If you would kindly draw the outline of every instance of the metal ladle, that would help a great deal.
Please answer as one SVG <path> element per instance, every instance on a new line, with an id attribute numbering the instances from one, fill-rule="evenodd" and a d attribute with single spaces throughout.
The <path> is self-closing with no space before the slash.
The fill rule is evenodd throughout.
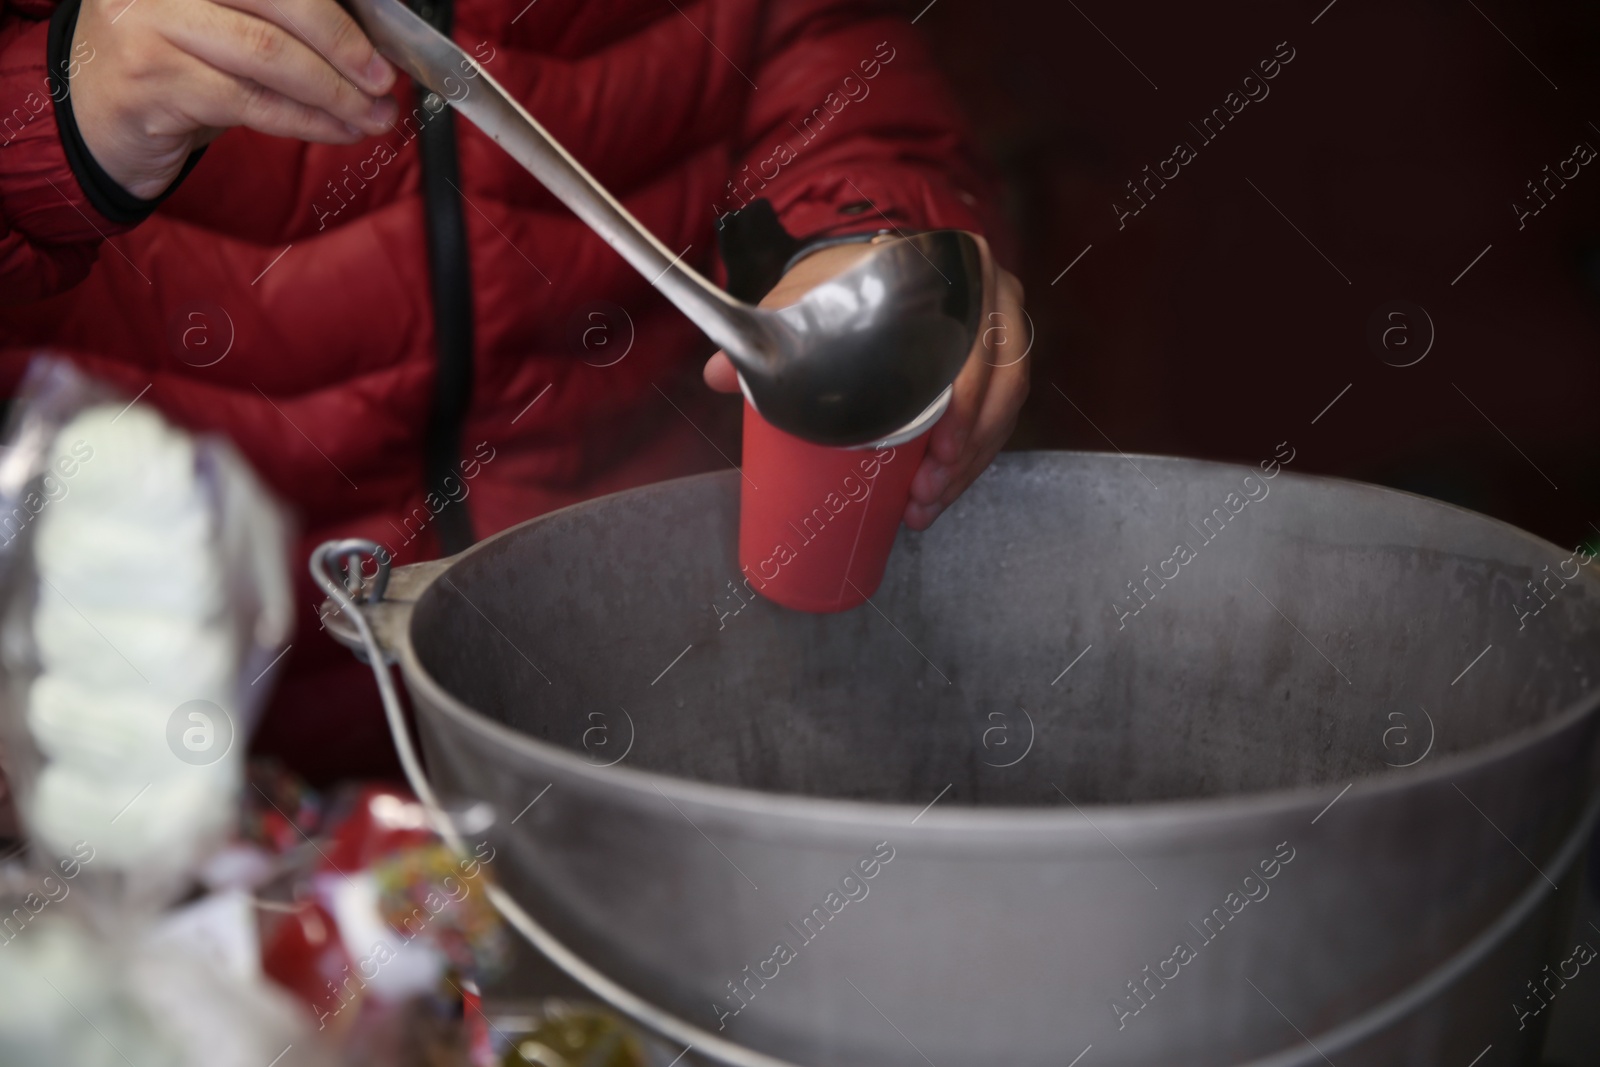
<path id="1" fill-rule="evenodd" d="M 688 267 L 609 194 L 537 121 L 464 51 L 397 0 L 347 0 L 350 9 L 379 50 L 419 83 L 441 96 L 502 147 L 655 286 L 726 353 L 737 369 L 747 398 L 767 421 L 794 435 L 824 445 L 851 446 L 886 438 L 916 423 L 930 422 L 976 340 L 992 272 L 987 247 L 980 237 L 963 231 L 944 230 L 876 240 L 864 259 L 783 309 L 763 309 L 735 300 Z"/>

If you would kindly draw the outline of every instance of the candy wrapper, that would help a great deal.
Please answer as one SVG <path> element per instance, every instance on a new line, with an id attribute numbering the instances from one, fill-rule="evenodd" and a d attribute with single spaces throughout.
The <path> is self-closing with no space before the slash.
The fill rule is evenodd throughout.
<path id="1" fill-rule="evenodd" d="M 388 786 L 349 787 L 331 806 L 311 850 L 292 848 L 283 858 L 292 866 L 278 883 L 260 892 L 272 902 L 263 927 L 263 965 L 267 974 L 297 997 L 315 1019 L 317 1031 L 339 1045 L 346 1063 L 360 1067 L 409 1063 L 407 1048 L 429 1040 L 423 1030 L 455 1045 L 455 1064 L 494 1067 L 476 988 L 503 973 L 509 958 L 509 934 L 486 897 L 495 851 L 484 841 L 459 855 L 444 845 L 430 827 L 425 809 L 411 795 Z M 246 817 L 267 847 L 283 836 L 271 818 Z M 474 1032 L 479 1032 L 482 1055 L 471 1053 Z"/>
<path id="2" fill-rule="evenodd" d="M 149 403 L 115 394 L 66 363 L 42 358 L 31 367 L 8 421 L 0 469 L 0 649 L 6 764 L 34 850 L 46 864 L 92 850 L 83 882 L 109 922 L 152 914 L 186 890 L 201 859 L 227 837 L 236 808 L 246 741 L 268 687 L 252 684 L 283 649 L 293 610 L 287 571 L 287 525 L 282 512 L 229 443 L 175 429 Z"/>
<path id="3" fill-rule="evenodd" d="M 658 1047 L 647 1045 L 629 1024 L 599 1006 L 550 998 L 535 1006 L 534 1012 L 524 1016 L 502 1014 L 493 1029 L 497 1054 L 492 1063 L 497 1067 L 658 1067 L 668 1062 Z"/>

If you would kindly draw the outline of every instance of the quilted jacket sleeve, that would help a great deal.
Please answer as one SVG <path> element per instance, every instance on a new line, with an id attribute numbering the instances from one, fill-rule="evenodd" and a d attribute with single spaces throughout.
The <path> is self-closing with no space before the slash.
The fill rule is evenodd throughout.
<path id="1" fill-rule="evenodd" d="M 14 304 L 43 298 L 73 286 L 87 275 L 103 238 L 124 230 L 99 215 L 87 200 L 67 160 L 55 117 L 51 86 L 47 80 L 47 49 L 51 4 L 46 0 L 0 0 L 0 303 Z M 85 41 L 73 61 L 92 61 L 93 47 Z"/>
<path id="2" fill-rule="evenodd" d="M 945 87 L 927 48 L 900 6 L 854 0 L 789 0 L 769 4 L 759 49 L 760 65 L 752 77 L 758 88 L 750 94 L 741 138 L 747 147 L 718 208 L 719 216 L 761 196 L 772 202 L 787 231 L 802 239 L 893 227 L 906 229 L 957 228 L 993 234 L 996 225 L 993 181 L 977 160 L 955 101 Z"/>

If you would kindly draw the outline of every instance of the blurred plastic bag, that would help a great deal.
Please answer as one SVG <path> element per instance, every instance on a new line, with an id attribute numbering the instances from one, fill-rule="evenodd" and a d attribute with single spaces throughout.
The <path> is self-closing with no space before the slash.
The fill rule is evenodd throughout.
<path id="1" fill-rule="evenodd" d="M 25 828 L 46 864 L 86 848 L 94 853 L 83 883 L 103 925 L 150 916 L 185 890 L 201 860 L 226 838 L 236 816 L 246 743 L 268 690 L 254 683 L 281 652 L 291 624 L 292 598 L 286 567 L 288 532 L 283 513 L 228 442 L 175 430 L 149 405 L 116 395 L 63 361 L 40 359 L 31 367 L 9 417 L 0 469 L 0 726 Z"/>

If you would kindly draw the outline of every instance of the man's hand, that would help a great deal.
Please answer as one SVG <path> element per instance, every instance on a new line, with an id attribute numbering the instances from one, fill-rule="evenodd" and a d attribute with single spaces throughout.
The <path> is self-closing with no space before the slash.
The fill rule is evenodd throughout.
<path id="1" fill-rule="evenodd" d="M 399 110 L 388 93 L 397 75 L 335 0 L 83 0 L 73 42 L 73 54 L 93 48 L 92 59 L 78 65 L 70 80 L 71 102 L 80 134 L 98 164 L 132 195 L 149 199 L 166 190 L 189 155 L 231 126 L 246 126 L 267 134 L 328 143 L 351 143 L 387 128 Z"/>
<path id="2" fill-rule="evenodd" d="M 1022 307 L 1023 289 L 1016 277 L 996 267 L 994 292 L 979 336 L 955 385 L 949 409 L 932 430 L 928 451 L 912 481 L 904 522 L 914 530 L 925 530 L 991 462 L 1010 435 L 1029 389 L 1029 368 L 1025 357 L 1030 341 Z M 823 248 L 798 262 L 760 303 L 764 307 L 787 307 L 817 285 L 852 266 L 871 249 L 865 242 Z M 709 387 L 722 392 L 739 391 L 734 367 L 720 351 L 707 362 L 703 375 Z"/>

